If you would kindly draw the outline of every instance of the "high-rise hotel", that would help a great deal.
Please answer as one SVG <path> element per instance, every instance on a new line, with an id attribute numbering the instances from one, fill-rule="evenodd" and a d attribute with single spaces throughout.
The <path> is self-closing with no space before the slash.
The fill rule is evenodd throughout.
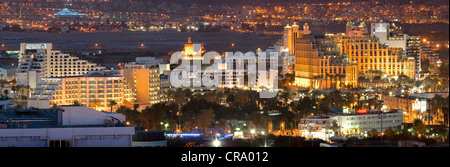
<path id="1" fill-rule="evenodd" d="M 82 76 L 67 77 L 61 78 L 61 82 L 59 84 L 50 100 L 51 104 L 62 105 L 69 105 L 77 103 L 97 110 L 104 111 L 110 111 L 112 107 L 117 107 L 121 105 L 129 105 L 135 101 L 135 96 L 131 89 L 128 87 L 126 78 L 122 76 L 119 71 L 100 71 L 96 72 L 91 72 Z M 111 101 L 116 101 L 116 106 L 110 106 Z"/>
<path id="2" fill-rule="evenodd" d="M 386 74 L 386 76 L 393 77 L 401 75 L 405 75 L 412 78 L 415 74 L 415 60 L 406 56 L 406 52 L 401 48 L 392 48 L 382 44 L 378 38 L 367 33 L 367 29 L 364 23 L 356 26 L 352 23 L 347 23 L 346 34 L 311 34 L 308 26 L 305 24 L 303 31 L 298 30 L 297 26 L 285 26 L 284 43 L 288 46 L 288 50 L 295 55 L 295 85 L 300 87 L 318 89 L 330 89 L 328 88 L 340 89 L 345 87 L 349 88 L 358 86 L 358 78 L 360 74 L 367 74 L 371 71 L 377 71 Z"/>
<path id="3" fill-rule="evenodd" d="M 81 75 L 86 74 L 90 71 L 100 71 L 106 68 L 96 65 L 98 64 L 88 62 L 87 60 L 81 60 L 77 57 L 62 53 L 59 51 L 52 50 L 52 43 L 21 43 L 20 46 L 18 68 L 17 80 L 19 85 L 29 85 L 29 81 L 30 77 L 28 71 L 35 71 L 40 74 L 40 78 L 52 78 L 56 77 L 77 76 Z"/>

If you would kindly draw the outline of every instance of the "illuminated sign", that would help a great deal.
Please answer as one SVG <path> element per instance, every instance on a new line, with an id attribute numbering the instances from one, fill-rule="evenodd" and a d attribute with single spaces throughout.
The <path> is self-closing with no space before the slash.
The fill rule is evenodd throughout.
<path id="1" fill-rule="evenodd" d="M 19 54 L 19 51 L 8 51 L 5 53 L 10 54 Z"/>
<path id="2" fill-rule="evenodd" d="M 234 136 L 239 137 L 243 137 L 243 132 L 234 132 Z"/>
<path id="3" fill-rule="evenodd" d="M 422 99 L 420 103 L 421 112 L 423 113 L 424 112 L 427 110 L 427 104 L 426 99 Z"/>
<path id="4" fill-rule="evenodd" d="M 45 49 L 47 48 L 47 44 L 43 43 L 33 43 L 29 44 L 26 44 L 25 49 L 34 49 L 32 50 L 37 49 Z"/>
<path id="5" fill-rule="evenodd" d="M 345 108 L 344 107 L 343 112 L 344 114 L 348 114 L 350 110 L 351 109 Z"/>
<path id="6" fill-rule="evenodd" d="M 420 103 L 418 99 L 416 99 L 413 104 L 412 107 L 413 110 L 420 110 Z"/>
<path id="7" fill-rule="evenodd" d="M 357 113 L 362 114 L 366 114 L 367 113 L 367 109 L 359 109 L 358 111 L 357 109 Z"/>
<path id="8" fill-rule="evenodd" d="M 412 107 L 413 110 L 416 110 L 422 112 L 420 113 L 426 112 L 427 108 L 427 104 L 426 99 L 422 99 L 420 102 L 419 99 L 416 99 L 413 104 Z"/>
<path id="9" fill-rule="evenodd" d="M 387 32 L 386 26 L 385 28 L 383 25 L 384 24 L 380 24 L 378 25 L 380 26 L 375 28 L 375 32 Z"/>

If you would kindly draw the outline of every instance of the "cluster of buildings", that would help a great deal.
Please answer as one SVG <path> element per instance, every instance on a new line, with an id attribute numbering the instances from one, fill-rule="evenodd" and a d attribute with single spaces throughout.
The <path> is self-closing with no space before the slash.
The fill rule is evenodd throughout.
<path id="1" fill-rule="evenodd" d="M 113 112 L 115 107 L 123 106 L 132 107 L 137 103 L 141 108 L 170 99 L 165 96 L 166 91 L 176 89 L 170 82 L 172 73 L 178 68 L 189 69 L 185 82 L 190 83 L 192 92 L 201 93 L 222 88 L 230 88 L 251 89 L 259 91 L 268 88 L 268 84 L 257 84 L 252 87 L 244 81 L 245 75 L 249 76 L 253 64 L 259 70 L 263 63 L 266 68 L 256 73 L 269 72 L 273 68 L 281 69 L 280 75 L 292 74 L 296 77 L 293 86 L 315 90 L 334 89 L 348 89 L 361 87 L 361 77 L 380 74 L 383 79 L 396 80 L 401 76 L 421 80 L 428 76 L 421 71 L 421 62 L 425 59 L 433 65 L 440 66 L 440 61 L 437 54 L 422 44 L 422 37 L 405 35 L 395 24 L 383 23 L 372 23 L 369 28 L 364 22 L 357 24 L 348 21 L 345 33 L 312 34 L 308 24 L 303 24 L 302 29 L 296 24 L 284 26 L 283 37 L 279 42 L 263 51 L 259 49 L 255 51 L 255 58 L 244 61 L 226 61 L 232 53 L 215 54 L 214 60 L 221 61 L 217 65 L 221 72 L 213 74 L 222 78 L 220 87 L 209 87 L 196 83 L 212 64 L 205 63 L 197 67 L 189 66 L 199 59 L 203 60 L 207 50 L 199 43 L 193 43 L 190 38 L 180 53 L 188 56 L 180 58 L 190 63 L 187 67 L 183 63 L 175 68 L 171 64 L 161 59 L 152 57 L 139 57 L 133 62 L 118 65 L 116 69 L 108 69 L 102 66 L 53 49 L 51 43 L 21 43 L 18 53 L 18 62 L 16 71 L 7 67 L 1 67 L 0 72 L 6 77 L 16 80 L 16 85 L 29 86 L 26 102 L 26 108 L 37 108 L 38 112 L 30 109 L 20 110 L 1 110 L 0 115 L 1 127 L 0 146 L 14 146 L 19 142 L 42 146 L 88 146 L 92 143 L 96 143 L 100 146 L 107 145 L 112 141 L 117 141 L 114 146 L 129 146 L 134 132 L 130 127 L 121 125 L 124 119 L 122 115 Z M 388 128 L 396 128 L 404 122 L 412 122 L 415 118 L 423 119 L 425 112 L 429 106 L 425 100 L 433 97 L 423 94 L 404 96 L 383 96 L 385 111 L 371 111 L 330 116 L 320 116 L 310 117 L 299 123 L 299 130 L 311 137 L 328 138 L 332 136 L 329 132 L 335 122 L 339 127 L 339 134 L 366 136 L 374 129 L 381 132 Z M 77 119 L 77 114 L 93 114 L 86 123 Z M 80 130 L 72 129 L 70 133 L 63 130 L 77 127 L 94 126 L 99 129 Z M 18 132 L 35 126 L 39 128 L 34 134 Z M 256 81 L 273 79 L 268 75 L 256 75 Z M 0 99 L 1 109 L 8 109 L 7 102 Z M 65 134 L 58 137 L 50 137 L 52 131 Z M 103 131 L 95 136 L 90 130 Z M 111 130 L 102 130 L 106 124 Z M 265 53 L 267 57 L 259 57 L 260 53 Z M 270 57 L 270 53 L 277 53 L 276 57 Z M 81 105 L 76 107 L 70 106 L 75 104 Z M 34 119 L 38 114 L 40 119 Z M 201 87 L 192 87 L 197 84 Z M 442 96 L 448 96 L 448 92 Z"/>
<path id="2" fill-rule="evenodd" d="M 159 65 L 163 61 L 151 57 L 137 58 L 135 62 L 126 64 L 120 69 L 106 69 L 106 68 L 71 55 L 52 50 L 52 43 L 22 43 L 19 55 L 18 71 L 15 76 L 18 85 L 28 85 L 32 90 L 28 99 L 28 107 L 47 108 L 51 105 L 68 105 L 78 103 L 88 107 L 94 105 L 97 110 L 108 111 L 112 109 L 109 105 L 109 101 L 115 101 L 117 106 L 124 105 L 132 106 L 136 102 L 144 107 L 156 103 L 160 102 L 159 95 Z"/>
<path id="3" fill-rule="evenodd" d="M 422 72 L 421 65 L 424 60 L 437 67 L 442 63 L 437 53 L 428 47 L 420 36 L 409 36 L 401 31 L 401 27 L 388 23 L 372 23 L 369 28 L 363 21 L 359 25 L 349 21 L 346 26 L 346 33 L 328 34 L 312 34 L 308 24 L 304 23 L 302 31 L 296 23 L 286 26 L 283 35 L 283 44 L 291 54 L 295 56 L 295 67 L 293 73 L 295 77 L 295 86 L 314 90 L 337 89 L 345 89 L 363 87 L 367 85 L 360 82 L 369 82 L 363 79 L 375 75 L 389 81 L 396 80 L 400 77 L 405 76 L 416 81 L 423 80 L 432 74 L 428 72 Z M 338 127 L 340 135 L 351 136 L 370 136 L 370 131 L 374 129 L 378 132 L 382 132 L 389 128 L 395 129 L 405 123 L 412 123 L 415 119 L 426 120 L 428 110 L 431 106 L 429 102 L 436 94 L 446 98 L 448 93 L 432 93 L 424 93 L 388 95 L 380 95 L 383 102 L 383 111 L 353 111 L 336 115 L 320 116 L 311 116 L 299 123 L 299 129 L 305 137 L 315 137 L 326 139 L 337 134 L 332 129 L 334 121 Z M 441 108 L 437 110 L 438 115 L 430 119 L 432 124 L 447 124 Z M 393 86 L 388 82 L 388 87 Z M 375 87 L 369 86 L 369 90 Z"/>
<path id="4" fill-rule="evenodd" d="M 78 104 L 104 111 L 114 110 L 113 107 L 126 106 L 131 107 L 136 104 L 143 108 L 165 100 L 165 92 L 171 89 L 175 89 L 170 82 L 170 75 L 175 68 L 161 59 L 153 57 L 137 57 L 136 61 L 118 65 L 116 69 L 108 69 L 100 65 L 53 49 L 51 43 L 22 43 L 18 52 L 18 59 L 17 72 L 11 75 L 4 75 L 16 79 L 16 85 L 29 86 L 30 90 L 27 96 L 27 107 L 46 108 L 56 105 L 65 105 Z M 257 59 L 250 59 L 246 62 L 238 60 L 234 63 L 225 61 L 230 53 L 217 54 L 215 58 L 221 72 L 213 74 L 220 76 L 223 82 L 220 87 L 207 88 L 203 85 L 192 88 L 202 92 L 224 87 L 228 88 L 241 87 L 257 90 L 266 85 L 260 84 L 253 87 L 244 84 L 244 75 L 248 75 L 249 69 L 248 64 L 254 63 L 256 68 L 261 63 L 265 63 L 266 71 L 281 67 L 281 74 L 292 73 L 294 68 L 294 57 L 282 46 L 273 46 L 264 51 L 259 49 L 254 52 Z M 188 55 L 185 59 L 191 62 L 195 59 L 202 59 L 206 51 L 202 44 L 193 42 L 189 39 L 180 53 Z M 205 64 L 190 71 L 191 75 L 187 82 L 194 82 L 193 78 L 202 76 L 212 64 Z M 258 58 L 260 53 L 266 53 L 266 58 Z M 243 66 L 243 71 L 236 70 L 235 66 Z M 110 106 L 110 101 L 116 101 L 115 106 Z M 270 57 L 270 53 L 275 53 L 277 57 Z M 277 79 L 267 74 L 267 78 Z M 176 68 L 185 68 L 183 64 Z"/>
<path id="5" fill-rule="evenodd" d="M 424 79 L 427 74 L 421 76 L 421 63 L 426 55 L 430 61 L 438 67 L 441 62 L 436 52 L 429 50 L 426 46 L 421 44 L 421 38 L 416 36 L 410 36 L 402 33 L 401 28 L 389 23 L 372 23 L 370 27 L 370 32 L 364 21 L 357 26 L 352 22 L 348 22 L 346 28 L 346 33 L 328 34 L 311 34 L 308 24 L 303 25 L 303 30 L 299 30 L 299 25 L 286 26 L 284 32 L 283 38 L 284 44 L 291 54 L 295 56 L 295 85 L 300 87 L 318 89 L 336 88 L 341 89 L 344 87 L 358 87 L 358 80 L 360 76 L 368 76 L 375 72 L 381 72 L 383 78 L 391 78 L 395 79 L 402 75 L 419 80 Z"/>

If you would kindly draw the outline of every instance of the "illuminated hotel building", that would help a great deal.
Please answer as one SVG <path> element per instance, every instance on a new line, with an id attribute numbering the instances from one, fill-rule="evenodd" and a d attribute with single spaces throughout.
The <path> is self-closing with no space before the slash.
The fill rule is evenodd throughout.
<path id="1" fill-rule="evenodd" d="M 346 54 L 340 54 L 336 39 L 328 37 L 324 35 L 305 34 L 300 38 L 296 38 L 295 53 L 295 85 L 300 87 L 318 89 L 322 89 L 335 88 L 339 89 L 344 86 L 357 87 L 357 70 L 355 62 L 350 62 Z"/>
<path id="2" fill-rule="evenodd" d="M 402 49 L 398 48 L 393 48 L 387 47 L 381 44 L 376 38 L 368 36 L 356 37 L 350 38 L 342 35 L 341 42 L 341 53 L 348 54 L 349 60 L 358 62 L 358 71 L 366 74 L 370 71 L 380 71 L 389 76 L 394 76 L 405 75 L 413 79 L 415 75 L 415 59 L 412 57 L 407 57 L 405 53 Z"/>
<path id="3" fill-rule="evenodd" d="M 440 66 L 441 62 L 442 63 L 440 59 L 439 58 L 439 53 L 438 53 L 434 50 L 431 47 L 422 45 L 421 50 L 421 61 L 429 61 L 429 64 L 435 66 Z"/>
<path id="4" fill-rule="evenodd" d="M 128 86 L 136 95 L 136 99 L 135 104 L 139 104 L 142 107 L 161 102 L 160 85 L 160 77 L 158 65 L 153 65 L 149 66 L 144 64 L 129 63 L 131 64 L 126 64 L 123 70 L 123 76 L 126 78 Z"/>
<path id="5" fill-rule="evenodd" d="M 401 27 L 396 26 L 395 24 L 383 23 L 371 23 L 371 36 L 377 37 L 380 43 L 386 45 L 391 48 L 401 48 L 402 50 L 406 50 L 407 44 L 407 37 L 408 35 L 403 33 Z"/>
<path id="6" fill-rule="evenodd" d="M 386 23 L 371 23 L 371 35 L 379 39 L 380 44 L 386 45 L 387 47 L 392 48 L 400 49 L 406 52 L 406 56 L 414 58 L 415 62 L 415 74 L 414 78 L 418 80 L 420 79 L 421 63 L 421 36 L 409 36 L 403 33 L 402 27 L 396 26 L 393 22 L 392 24 Z M 408 77 L 412 77 L 409 74 Z"/>
<path id="7" fill-rule="evenodd" d="M 384 73 L 388 76 L 392 76 L 405 75 L 412 78 L 415 73 L 415 63 L 414 58 L 408 58 L 401 47 L 391 48 L 381 44 L 377 37 L 370 36 L 364 33 L 365 25 L 361 24 L 357 28 L 351 24 L 347 27 L 347 35 L 335 34 L 326 34 L 322 35 L 310 34 L 304 34 L 298 35 L 295 39 L 295 44 L 293 49 L 295 54 L 295 85 L 306 88 L 321 89 L 335 88 L 340 90 L 343 86 L 352 87 L 358 87 L 358 75 L 361 73 L 366 74 L 370 71 L 380 71 Z"/>
<path id="8" fill-rule="evenodd" d="M 202 92 L 217 89 L 217 87 L 206 87 L 201 84 L 203 74 L 206 73 L 209 67 L 215 64 L 218 65 L 217 69 L 220 72 L 215 72 L 210 75 L 211 79 L 215 76 L 221 78 L 221 83 L 219 88 L 232 88 L 253 89 L 257 90 L 264 87 L 270 89 L 272 88 L 268 82 L 272 79 L 276 78 L 267 74 L 267 82 L 262 83 L 258 82 L 258 72 L 252 71 L 256 73 L 255 80 L 256 80 L 255 85 L 249 85 L 247 81 L 251 79 L 245 80 L 245 76 L 249 76 L 249 65 L 254 64 L 257 70 L 259 68 L 259 63 L 266 64 L 265 72 L 270 71 L 270 68 L 277 68 L 284 65 L 279 63 L 284 61 L 284 59 L 278 57 L 284 57 L 286 60 L 286 67 L 292 66 L 292 59 L 290 54 L 281 47 L 271 47 L 264 51 L 266 54 L 266 58 L 258 57 L 258 53 L 263 52 L 260 48 L 257 50 L 254 58 L 241 60 L 240 59 L 236 52 L 225 52 L 221 55 L 217 53 L 214 58 L 214 64 L 211 63 L 196 65 L 194 60 L 198 60 L 202 61 L 205 51 L 203 44 L 195 44 L 191 42 L 190 37 L 180 54 L 185 54 L 187 57 L 183 60 L 182 64 L 174 63 L 179 65 L 175 68 L 188 72 L 185 78 L 182 78 L 183 82 L 191 84 L 190 89 L 194 92 Z M 277 52 L 277 56 L 270 57 L 269 52 Z M 242 53 L 244 57 L 246 53 Z M 190 61 L 189 64 L 185 61 Z M 236 56 L 238 57 L 231 57 Z"/>
<path id="9" fill-rule="evenodd" d="M 70 77 L 61 78 L 61 81 L 55 91 L 50 101 L 51 104 L 62 105 L 72 105 L 76 100 L 81 105 L 103 111 L 110 111 L 111 107 L 109 106 L 109 102 L 113 100 L 117 103 L 117 107 L 127 102 L 132 103 L 136 100 L 134 94 L 128 86 L 127 81 L 124 76 L 106 73 L 102 72 L 93 72 L 82 76 Z"/>
<path id="10" fill-rule="evenodd" d="M 56 51 L 52 50 L 52 43 L 21 43 L 20 45 L 19 58 L 17 79 L 19 85 L 29 85 L 29 76 L 28 71 L 37 71 L 40 75 L 41 78 L 51 78 L 71 76 L 78 76 L 89 73 L 87 71 L 100 71 L 106 68 L 96 65 L 98 64 L 88 62 L 87 60 L 81 60 L 77 57 L 62 53 L 60 51 Z"/>
<path id="11" fill-rule="evenodd" d="M 186 43 L 182 51 L 180 51 L 190 57 L 188 58 L 192 60 L 194 55 L 199 55 L 202 59 L 202 56 L 206 51 L 203 46 L 203 42 L 202 44 L 196 44 L 192 43 L 190 36 L 188 39 L 188 43 Z"/>
<path id="12" fill-rule="evenodd" d="M 421 68 L 421 54 L 422 50 L 421 37 L 419 36 L 408 36 L 407 39 L 407 44 L 406 53 L 408 57 L 414 57 L 415 61 L 415 79 L 418 80 L 421 78 L 420 73 L 422 71 Z"/>
<path id="13" fill-rule="evenodd" d="M 303 26 L 303 30 L 299 30 L 299 26 L 294 22 L 295 23 L 291 26 L 289 26 L 289 24 L 286 26 L 285 26 L 283 34 L 283 46 L 289 51 L 291 55 L 295 55 L 295 47 L 296 43 L 295 41 L 296 39 L 301 37 L 302 34 L 311 34 L 311 31 L 309 30 L 309 26 L 306 22 Z"/>

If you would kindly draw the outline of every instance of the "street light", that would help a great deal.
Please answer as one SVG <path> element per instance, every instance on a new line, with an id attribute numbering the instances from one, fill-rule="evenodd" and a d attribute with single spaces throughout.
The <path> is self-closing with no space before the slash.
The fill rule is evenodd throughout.
<path id="1" fill-rule="evenodd" d="M 221 143 L 220 142 L 218 139 L 216 139 L 213 141 L 213 145 L 216 147 L 219 147 Z"/>
<path id="2" fill-rule="evenodd" d="M 254 135 L 255 131 L 253 128 L 251 131 L 251 147 L 253 147 L 253 138 L 252 140 L 253 137 L 253 133 Z"/>
<path id="3" fill-rule="evenodd" d="M 261 134 L 264 135 L 264 147 L 267 147 L 267 143 L 266 140 L 267 134 L 266 136 L 264 131 L 262 131 Z"/>

